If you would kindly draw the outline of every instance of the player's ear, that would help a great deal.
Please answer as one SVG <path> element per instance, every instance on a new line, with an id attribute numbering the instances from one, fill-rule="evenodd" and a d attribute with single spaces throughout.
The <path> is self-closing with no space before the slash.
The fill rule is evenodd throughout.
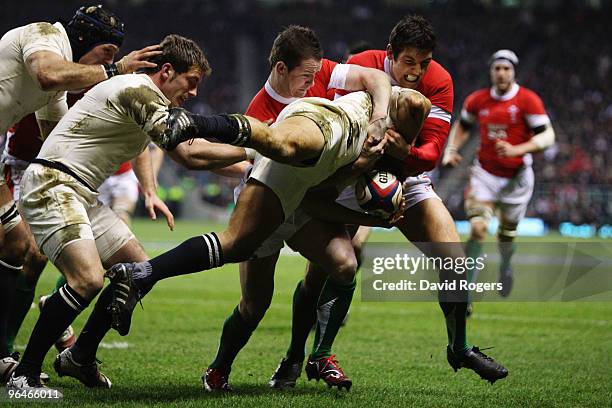
<path id="1" fill-rule="evenodd" d="M 174 76 L 174 72 L 175 72 L 173 67 L 172 64 L 168 63 L 164 63 L 161 68 L 160 70 L 161 74 L 161 78 L 165 81 L 169 80 L 170 79 Z"/>
<path id="2" fill-rule="evenodd" d="M 282 61 L 278 61 L 275 65 L 274 68 L 278 74 L 281 74 L 286 75 L 288 72 L 288 68 L 286 64 Z"/>
<path id="3" fill-rule="evenodd" d="M 392 44 L 388 44 L 386 48 L 387 56 L 388 59 L 392 60 L 394 59 L 393 52 L 391 45 Z"/>

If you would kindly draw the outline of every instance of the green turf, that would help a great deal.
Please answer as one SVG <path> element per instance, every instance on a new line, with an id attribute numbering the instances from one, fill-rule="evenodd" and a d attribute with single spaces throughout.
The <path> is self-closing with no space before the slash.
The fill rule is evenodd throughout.
<path id="1" fill-rule="evenodd" d="M 496 346 L 487 352 L 510 368 L 509 377 L 491 386 L 472 372 L 464 369 L 455 374 L 445 361 L 446 336 L 441 311 L 436 303 L 362 303 L 357 292 L 348 325 L 341 330 L 335 349 L 342 366 L 355 382 L 350 392 L 330 390 L 322 383 L 307 382 L 303 375 L 294 390 L 279 392 L 268 389 L 267 382 L 286 348 L 289 339 L 290 303 L 293 290 L 306 264 L 300 257 L 282 257 L 277 268 L 275 295 L 271 308 L 246 347 L 236 360 L 231 377 L 235 392 L 228 396 L 210 395 L 202 390 L 200 378 L 203 370 L 213 358 L 224 319 L 233 309 L 239 297 L 237 266 L 227 266 L 222 269 L 163 281 L 144 301 L 144 310 L 137 309 L 130 336 L 122 337 L 113 332 L 105 339 L 105 344 L 129 343 L 127 349 L 101 349 L 97 357 L 104 362 L 101 369 L 114 381 L 112 390 L 89 390 L 70 378 L 57 378 L 51 366 L 56 351 L 49 352 L 44 368 L 65 395 L 62 405 L 71 406 L 226 406 L 289 407 L 381 406 L 406 407 L 492 406 L 496 407 L 557 406 L 609 406 L 612 399 L 612 303 L 479 303 L 468 327 L 469 341 L 482 347 Z M 134 230 L 154 253 L 194 234 L 211 231 L 214 227 L 193 223 L 179 223 L 175 232 L 168 233 L 163 223 L 136 221 Z M 23 346 L 38 315 L 37 310 L 31 310 L 16 343 Z M 49 267 L 42 276 L 37 295 L 49 290 L 54 284 L 56 271 Z M 376 233 L 375 241 L 396 240 L 399 235 L 392 233 Z M 76 320 L 75 327 L 81 329 L 88 311 Z M 562 240 L 557 236 L 546 241 Z"/>

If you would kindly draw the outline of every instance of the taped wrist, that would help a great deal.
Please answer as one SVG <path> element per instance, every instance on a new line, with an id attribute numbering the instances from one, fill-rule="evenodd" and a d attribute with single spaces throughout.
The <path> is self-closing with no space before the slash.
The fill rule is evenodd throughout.
<path id="1" fill-rule="evenodd" d="M 239 114 L 221 114 L 209 116 L 195 115 L 191 117 L 197 129 L 198 135 L 206 137 L 214 138 L 222 142 L 238 146 L 242 146 L 249 141 L 251 134 L 251 128 L 246 116 Z"/>
<path id="2" fill-rule="evenodd" d="M 120 74 L 117 64 L 113 63 L 109 64 L 103 64 L 104 69 L 106 73 L 108 79 L 112 78 L 112 77 Z"/>

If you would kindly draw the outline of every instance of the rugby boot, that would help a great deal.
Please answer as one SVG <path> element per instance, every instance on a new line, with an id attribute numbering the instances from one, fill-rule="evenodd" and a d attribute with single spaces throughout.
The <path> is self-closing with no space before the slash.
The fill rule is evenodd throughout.
<path id="1" fill-rule="evenodd" d="M 447 360 L 456 373 L 460 368 L 467 368 L 472 370 L 478 374 L 483 379 L 490 382 L 492 384 L 497 380 L 505 378 L 508 374 L 508 370 L 492 358 L 483 353 L 478 347 L 474 346 L 472 348 L 460 353 L 454 353 L 449 345 L 447 347 Z"/>
<path id="2" fill-rule="evenodd" d="M 301 375 L 303 360 L 297 361 L 293 361 L 283 358 L 280 362 L 269 382 L 269 387 L 279 389 L 291 388 L 295 387 L 297 379 Z"/>
<path id="3" fill-rule="evenodd" d="M 228 381 L 230 372 L 231 371 L 214 368 L 208 368 L 202 377 L 203 385 L 206 391 L 211 392 L 226 392 L 233 391 Z"/>
<path id="4" fill-rule="evenodd" d="M 112 384 L 109 378 L 99 371 L 97 363 L 95 360 L 88 364 L 81 364 L 76 362 L 73 357 L 70 349 L 66 349 L 57 356 L 54 362 L 53 366 L 59 377 L 68 376 L 76 379 L 88 387 L 111 388 Z"/>
<path id="5" fill-rule="evenodd" d="M 335 357 L 335 355 L 331 355 L 330 357 L 326 357 L 314 360 L 309 356 L 305 369 L 308 380 L 314 379 L 318 380 L 323 379 L 329 388 L 336 386 L 339 390 L 345 387 L 348 392 L 352 385 L 352 380 L 346 376 Z"/>

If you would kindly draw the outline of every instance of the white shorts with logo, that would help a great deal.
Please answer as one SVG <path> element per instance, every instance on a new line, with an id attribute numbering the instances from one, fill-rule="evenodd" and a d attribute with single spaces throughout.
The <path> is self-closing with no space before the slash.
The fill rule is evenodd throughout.
<path id="1" fill-rule="evenodd" d="M 493 202 L 500 211 L 502 219 L 514 223 L 518 223 L 523 218 L 525 214 L 534 189 L 534 174 L 531 166 L 523 166 L 513 178 L 507 178 L 494 175 L 490 173 L 481 167 L 480 163 L 476 160 L 471 169 L 471 174 L 468 188 L 466 194 L 466 200 L 473 200 L 479 202 Z"/>
<path id="2" fill-rule="evenodd" d="M 104 205 L 111 206 L 118 200 L 134 205 L 137 203 L 139 195 L 138 180 L 133 170 L 130 170 L 117 175 L 113 175 L 109 177 L 102 183 L 98 189 L 99 194 L 98 198 Z"/>
<path id="3" fill-rule="evenodd" d="M 97 193 L 91 191 L 73 177 L 63 172 L 37 164 L 31 164 L 24 173 L 22 181 L 22 193 L 20 200 L 24 218 L 29 225 L 38 246 L 52 262 L 56 261 L 62 250 L 71 243 L 81 240 L 94 240 L 101 260 L 105 262 L 130 240 L 135 237 L 121 219 L 108 207 L 99 202 Z"/>

